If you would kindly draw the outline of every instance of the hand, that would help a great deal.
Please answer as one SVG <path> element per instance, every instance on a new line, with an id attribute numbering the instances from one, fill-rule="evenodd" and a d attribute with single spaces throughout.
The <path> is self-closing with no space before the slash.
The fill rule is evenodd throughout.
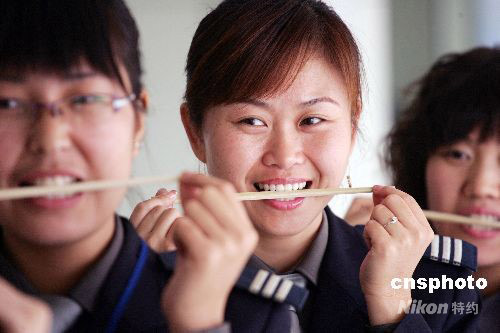
<path id="1" fill-rule="evenodd" d="M 0 308 L 0 331 L 8 333 L 28 332 L 39 333 L 46 333 L 51 331 L 52 321 L 52 313 L 47 304 L 33 297 L 27 295 L 19 291 L 2 278 L 0 278 Z"/>
<path id="2" fill-rule="evenodd" d="M 345 215 L 344 219 L 351 225 L 365 225 L 370 218 L 374 206 L 372 198 L 356 197 L 352 202 L 348 210 Z"/>
<path id="3" fill-rule="evenodd" d="M 369 251 L 360 268 L 360 281 L 367 304 L 370 321 L 372 325 L 378 325 L 399 322 L 404 316 L 404 312 L 398 313 L 400 301 L 406 302 L 411 301 L 411 289 L 393 289 L 390 282 L 394 278 L 410 278 L 427 247 L 432 241 L 434 234 L 423 212 L 415 200 L 409 195 L 392 187 L 373 186 L 373 201 L 375 206 L 370 219 L 364 228 L 364 236 L 368 245 Z M 394 224 L 388 224 L 394 215 L 399 221 Z"/>
<path id="4" fill-rule="evenodd" d="M 172 208 L 177 194 L 175 190 L 171 191 L 162 188 L 158 190 L 155 196 L 148 200 L 139 203 L 134 209 L 131 215 L 130 220 L 136 229 L 140 237 L 144 239 L 152 249 L 158 252 L 162 252 L 175 250 L 175 246 L 173 240 L 173 232 L 171 232 L 174 222 L 180 215 L 177 209 Z"/>
<path id="5" fill-rule="evenodd" d="M 177 255 L 175 272 L 164 291 L 162 299 L 163 307 L 172 331 L 179 332 L 212 328 L 222 324 L 224 320 L 224 315 L 227 299 L 241 272 L 257 244 L 258 236 L 250 221 L 242 204 L 237 200 L 236 193 L 232 185 L 222 180 L 202 175 L 185 173 L 181 177 L 181 195 L 185 216 L 178 219 L 174 231 L 174 240 L 178 250 Z"/>

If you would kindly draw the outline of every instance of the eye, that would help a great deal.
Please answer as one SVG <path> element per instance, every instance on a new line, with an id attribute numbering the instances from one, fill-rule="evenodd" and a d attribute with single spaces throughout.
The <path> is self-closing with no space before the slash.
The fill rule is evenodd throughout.
<path id="1" fill-rule="evenodd" d="M 241 120 L 237 123 L 253 126 L 266 126 L 266 125 L 262 120 L 255 118 L 245 118 Z"/>
<path id="2" fill-rule="evenodd" d="M 14 99 L 4 98 L 0 98 L 0 110 L 14 110 L 22 107 L 21 103 L 18 101 Z"/>
<path id="3" fill-rule="evenodd" d="M 323 121 L 324 121 L 324 119 L 317 117 L 307 117 L 300 121 L 300 125 L 304 125 L 308 126 L 315 125 Z"/>
<path id="4" fill-rule="evenodd" d="M 460 149 L 455 148 L 451 148 L 445 151 L 444 150 L 443 156 L 448 159 L 457 162 L 467 162 L 471 160 L 472 159 L 472 155 L 465 151 Z"/>
<path id="5" fill-rule="evenodd" d="M 74 106 L 83 106 L 87 105 L 100 104 L 104 102 L 106 102 L 106 96 L 98 95 L 77 95 L 79 96 L 74 96 L 70 98 L 70 104 Z"/>

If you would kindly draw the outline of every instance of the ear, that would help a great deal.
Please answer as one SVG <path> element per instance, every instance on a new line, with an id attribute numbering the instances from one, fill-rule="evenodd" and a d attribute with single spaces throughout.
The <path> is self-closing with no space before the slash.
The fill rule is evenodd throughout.
<path id="1" fill-rule="evenodd" d="M 134 149 L 133 154 L 135 156 L 139 153 L 140 147 L 140 143 L 142 143 L 144 139 L 145 129 L 145 123 L 146 119 L 145 112 L 149 105 L 149 96 L 147 92 L 143 90 L 138 98 L 139 104 L 140 105 L 137 110 L 135 110 L 136 119 L 134 129 L 134 141 L 133 139 L 134 144 L 133 149 Z"/>
<path id="2" fill-rule="evenodd" d="M 187 103 L 182 103 L 180 107 L 180 113 L 184 128 L 190 142 L 191 147 L 193 151 L 196 156 L 201 162 L 206 163 L 206 155 L 204 143 L 202 135 L 201 130 L 193 123 L 189 114 L 189 109 Z"/>

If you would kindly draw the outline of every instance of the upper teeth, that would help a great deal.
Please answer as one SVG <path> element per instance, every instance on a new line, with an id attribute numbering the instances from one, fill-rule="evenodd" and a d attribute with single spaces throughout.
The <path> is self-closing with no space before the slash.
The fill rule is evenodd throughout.
<path id="1" fill-rule="evenodd" d="M 33 181 L 34 185 L 39 186 L 59 186 L 68 184 L 72 183 L 77 180 L 76 179 L 76 178 L 69 176 L 55 176 L 51 177 L 48 177 L 38 178 Z"/>
<path id="2" fill-rule="evenodd" d="M 489 221 L 493 221 L 498 222 L 498 220 L 496 216 L 492 215 L 485 215 L 475 214 L 471 214 L 470 217 L 476 218 L 482 220 Z"/>
<path id="3" fill-rule="evenodd" d="M 281 184 L 265 184 L 259 183 L 257 184 L 260 190 L 267 191 L 287 191 L 300 190 L 306 187 L 306 182 L 300 182 L 302 183 Z"/>
<path id="4" fill-rule="evenodd" d="M 471 214 L 470 217 L 476 218 L 480 220 L 489 221 L 500 222 L 497 218 L 496 216 L 490 215 Z M 469 228 L 480 231 L 486 231 L 495 230 L 495 228 L 483 226 L 471 225 L 473 226 L 469 226 Z"/>

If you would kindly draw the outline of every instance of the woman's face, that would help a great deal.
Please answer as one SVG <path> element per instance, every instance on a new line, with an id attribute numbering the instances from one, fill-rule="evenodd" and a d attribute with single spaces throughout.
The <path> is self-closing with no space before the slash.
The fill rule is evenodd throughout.
<path id="1" fill-rule="evenodd" d="M 135 152 L 134 141 L 140 140 L 143 130 L 143 115 L 134 111 L 130 103 L 126 103 L 115 112 L 99 113 L 99 121 L 87 122 L 75 116 L 73 121 L 68 120 L 69 112 L 54 115 L 45 107 L 38 110 L 40 116 L 28 126 L 17 126 L 18 121 L 11 120 L 11 126 L 0 126 L 0 188 L 12 187 L 62 184 L 100 179 L 127 178 L 130 173 L 132 159 Z M 88 192 L 65 196 L 52 196 L 10 201 L 0 201 L 0 221 L 5 235 L 17 240 L 42 245 L 61 245 L 77 241 L 95 234 L 107 225 L 108 231 L 115 211 L 124 194 L 124 189 L 95 192 Z M 29 72 L 17 77 L 0 77 L 0 112 L 5 112 L 6 100 L 15 99 L 46 104 L 70 97 L 76 97 L 72 102 L 79 105 L 85 103 L 90 95 L 103 94 L 122 97 L 127 95 L 118 83 L 84 64 L 63 75 L 46 72 Z"/>
<path id="2" fill-rule="evenodd" d="M 500 141 L 495 137 L 491 137 L 483 142 L 478 142 L 479 134 L 477 130 L 471 133 L 468 138 L 447 147 L 442 147 L 428 160 L 426 172 L 427 197 L 429 209 L 469 216 L 475 216 L 486 219 L 492 219 L 500 222 Z M 496 229 L 440 223 L 434 223 L 439 233 L 468 241 L 478 247 L 478 265 L 485 266 L 496 264 L 500 264 L 500 229 Z"/>
<path id="3" fill-rule="evenodd" d="M 326 188 L 338 186 L 343 178 L 354 139 L 351 121 L 351 111 L 346 88 L 339 72 L 320 57 L 311 57 L 301 70 L 292 84 L 285 90 L 271 97 L 253 99 L 240 103 L 216 106 L 207 111 L 202 130 L 202 143 L 197 155 L 202 161 L 206 161 L 208 172 L 212 175 L 228 180 L 241 192 L 272 190 L 280 191 L 307 188 Z M 318 197 L 316 198 L 296 198 L 292 200 L 269 200 L 245 202 L 248 214 L 261 236 L 280 237 L 298 235 L 307 229 L 315 230 L 321 220 L 322 211 L 331 197 Z"/>

